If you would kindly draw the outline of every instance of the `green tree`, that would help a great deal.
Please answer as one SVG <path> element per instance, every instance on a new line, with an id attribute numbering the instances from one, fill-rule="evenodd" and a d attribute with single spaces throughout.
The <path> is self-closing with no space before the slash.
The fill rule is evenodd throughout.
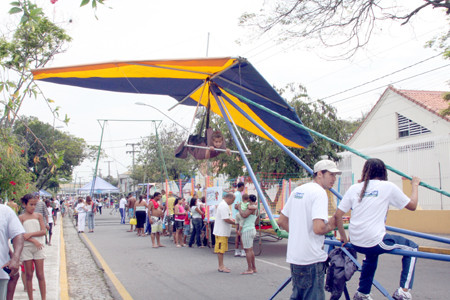
<path id="1" fill-rule="evenodd" d="M 32 184 L 33 176 L 26 168 L 26 157 L 24 149 L 19 146 L 16 140 L 15 135 L 11 134 L 10 129 L 0 129 L 0 133 L 2 136 L 0 139 L 0 197 L 16 198 L 17 199 L 21 198 L 24 194 L 35 191 L 34 185 Z"/>
<path id="2" fill-rule="evenodd" d="M 29 117 L 15 122 L 14 132 L 20 139 L 20 143 L 25 151 L 27 159 L 26 163 L 28 170 L 34 174 L 36 182 L 37 189 L 49 189 L 58 190 L 60 179 L 70 180 L 72 172 L 74 167 L 80 165 L 84 159 L 92 155 L 84 140 L 58 130 L 49 124 L 41 122 L 35 117 Z M 37 136 L 39 140 L 42 144 L 37 143 Z"/>
<path id="3" fill-rule="evenodd" d="M 281 42 L 296 40 L 309 40 L 313 39 L 324 46 L 333 48 L 336 58 L 344 59 L 352 56 L 360 48 L 369 43 L 372 34 L 379 24 L 390 20 L 399 21 L 403 25 L 407 23 L 424 9 L 428 7 L 446 9 L 448 15 L 450 11 L 450 1 L 444 0 L 423 1 L 422 5 L 412 9 L 399 5 L 393 1 L 341 0 L 328 1 L 318 0 L 299 0 L 293 1 L 279 0 L 265 2 L 263 7 L 256 13 L 244 13 L 240 19 L 240 24 L 254 27 L 260 34 L 275 29 Z"/>
<path id="4" fill-rule="evenodd" d="M 28 97 L 42 95 L 49 106 L 55 117 L 59 118 L 58 111 L 58 107 L 52 109 L 49 105 L 54 101 L 45 97 L 34 83 L 30 69 L 33 68 L 42 68 L 59 53 L 63 52 L 65 44 L 71 40 L 64 30 L 53 23 L 45 17 L 41 9 L 29 1 L 18 1 L 12 2 L 13 8 L 9 13 L 15 13 L 22 11 L 23 15 L 20 23 L 11 38 L 4 36 L 0 38 L 0 65 L 3 71 L 1 76 L 4 80 L 0 82 L 0 91 L 4 90 L 1 101 L 4 106 L 3 116 L 0 119 L 0 126 L 7 127 L 12 127 L 24 102 Z M 69 122 L 67 115 L 63 121 Z"/>
<path id="5" fill-rule="evenodd" d="M 345 128 L 346 121 L 340 120 L 337 116 L 335 108 L 320 100 L 316 101 L 312 101 L 307 95 L 306 89 L 301 86 L 296 86 L 289 84 L 283 89 L 279 90 L 280 94 L 284 94 L 288 92 L 293 94 L 292 99 L 288 102 L 294 108 L 301 119 L 304 125 L 329 137 L 340 142 L 345 142 L 349 135 Z M 273 142 L 254 135 L 244 130 L 240 130 L 244 140 L 251 152 L 248 158 L 254 172 L 283 173 L 298 173 L 306 175 L 303 167 L 298 164 Z M 335 145 L 317 137 L 313 137 L 315 141 L 308 147 L 303 149 L 293 148 L 289 149 L 309 166 L 313 166 L 323 155 L 334 161 L 340 160 L 337 153 L 341 150 Z M 243 163 L 239 156 L 234 154 L 230 156 L 221 155 L 214 159 L 217 173 L 224 173 L 231 177 L 243 175 Z M 223 120 L 216 116 L 212 120 L 212 127 L 220 129 L 228 141 L 232 141 L 231 136 Z M 230 142 L 229 144 L 232 149 L 237 148 Z"/>
<path id="6" fill-rule="evenodd" d="M 141 146 L 141 151 L 138 156 L 134 171 L 132 175 L 132 180 L 139 182 L 148 181 L 146 182 L 163 181 L 166 179 L 164 168 L 164 164 L 161 158 L 161 150 L 164 156 L 164 160 L 168 175 L 170 180 L 175 180 L 179 179 L 181 174 L 189 176 L 195 173 L 196 167 L 196 163 L 191 159 L 181 159 L 175 158 L 175 150 L 186 137 L 185 132 L 178 129 L 175 124 L 174 124 L 158 130 L 159 143 L 156 135 L 152 135 L 144 139 L 140 142 Z"/>

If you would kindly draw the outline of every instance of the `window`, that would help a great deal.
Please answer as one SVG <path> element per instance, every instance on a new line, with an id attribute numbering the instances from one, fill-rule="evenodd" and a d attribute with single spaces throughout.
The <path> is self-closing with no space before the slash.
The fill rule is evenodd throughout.
<path id="1" fill-rule="evenodd" d="M 398 137 L 400 138 L 410 136 L 418 135 L 431 132 L 430 130 L 420 125 L 405 117 L 400 114 L 397 113 L 398 127 Z"/>

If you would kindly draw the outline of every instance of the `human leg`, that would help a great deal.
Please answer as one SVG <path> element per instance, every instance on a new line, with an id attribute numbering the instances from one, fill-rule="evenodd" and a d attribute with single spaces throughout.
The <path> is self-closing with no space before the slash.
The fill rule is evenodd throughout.
<path id="1" fill-rule="evenodd" d="M 28 297 L 29 300 L 32 300 L 33 298 L 33 288 L 32 284 L 33 274 L 33 267 L 34 265 L 33 260 L 28 260 L 23 262 L 25 270 L 25 277 L 26 289 Z"/>
<path id="2" fill-rule="evenodd" d="M 78 231 L 80 232 L 84 232 L 86 219 L 86 213 L 79 213 L 78 216 Z"/>
<path id="3" fill-rule="evenodd" d="M 124 210 L 123 208 L 119 208 L 119 210 L 121 217 L 121 224 L 125 224 L 125 217 Z"/>
<path id="4" fill-rule="evenodd" d="M 293 292 L 290 299 L 302 299 L 321 300 L 325 300 L 324 283 L 324 278 L 326 267 L 325 262 L 321 262 L 308 265 L 297 265 L 291 264 L 291 269 Z"/>
<path id="5" fill-rule="evenodd" d="M 0 279 L 0 300 L 5 300 L 7 296 L 8 279 Z"/>
<path id="6" fill-rule="evenodd" d="M 218 271 L 221 272 L 225 272 L 229 274 L 230 270 L 224 266 L 224 257 L 223 259 L 224 254 L 228 249 L 228 237 L 218 236 L 216 238 L 216 244 L 214 250 L 215 254 L 216 252 L 218 256 Z"/>
<path id="7" fill-rule="evenodd" d="M 14 299 L 14 295 L 17 283 L 20 276 L 20 274 L 18 271 L 17 273 L 11 276 L 7 284 L 7 287 L 6 300 L 12 300 Z M 1 287 L 0 289 L 1 291 Z M 1 300 L 1 296 L 0 298 Z"/>
<path id="8" fill-rule="evenodd" d="M 39 287 L 41 296 L 41 299 L 46 299 L 46 284 L 44 270 L 44 259 L 37 259 L 39 260 L 34 260 L 36 268 L 36 276 L 38 280 Z"/>
<path id="9" fill-rule="evenodd" d="M 93 231 L 93 214 L 94 216 L 93 212 L 88 212 L 87 215 L 88 226 L 89 232 Z"/>
<path id="10" fill-rule="evenodd" d="M 377 246 L 370 248 L 363 248 L 355 246 L 355 249 L 359 252 L 366 254 L 365 259 L 363 261 L 361 273 L 359 281 L 359 285 L 358 292 L 365 294 L 370 294 L 374 276 L 377 268 L 378 258 L 380 251 L 370 251 L 370 249 L 375 250 Z"/>
<path id="11" fill-rule="evenodd" d="M 380 243 L 380 247 L 386 250 L 390 251 L 395 249 L 399 249 L 411 251 L 418 251 L 418 245 L 412 241 L 405 238 L 401 236 L 387 234 L 383 237 L 383 241 Z M 414 274 L 416 259 L 417 257 L 403 256 L 402 261 L 402 269 L 400 279 L 400 286 L 404 291 L 408 291 L 408 289 L 412 289 L 414 278 Z"/>
<path id="12" fill-rule="evenodd" d="M 48 245 L 51 246 L 52 231 L 53 223 L 49 223 L 48 238 Z"/>

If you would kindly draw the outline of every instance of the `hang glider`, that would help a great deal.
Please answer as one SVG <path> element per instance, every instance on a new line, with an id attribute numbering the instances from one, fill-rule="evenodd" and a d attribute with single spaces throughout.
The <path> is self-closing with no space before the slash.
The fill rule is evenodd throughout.
<path id="1" fill-rule="evenodd" d="M 244 97 L 296 122 L 301 123 L 300 119 L 294 110 L 271 86 L 245 58 L 224 57 L 219 58 L 186 59 L 112 62 L 75 66 L 40 69 L 32 71 L 35 80 L 93 89 L 118 92 L 144 94 L 167 95 L 177 100 L 180 105 L 195 105 L 210 106 L 211 111 L 223 117 L 222 113 L 217 102 L 217 97 L 228 99 L 224 103 L 230 117 L 236 125 L 265 139 L 270 139 L 227 101 L 232 101 L 285 146 L 299 148 L 307 147 L 313 140 L 309 133 L 243 100 Z"/>

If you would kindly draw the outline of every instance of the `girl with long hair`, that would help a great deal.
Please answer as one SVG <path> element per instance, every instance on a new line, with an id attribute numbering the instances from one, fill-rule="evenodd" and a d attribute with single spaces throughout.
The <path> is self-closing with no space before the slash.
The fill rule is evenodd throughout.
<path id="1" fill-rule="evenodd" d="M 377 265 L 379 254 L 387 253 L 395 249 L 400 249 L 412 251 L 417 251 L 418 245 L 403 237 L 386 233 L 385 222 L 390 204 L 400 209 L 404 208 L 414 211 L 418 203 L 418 187 L 421 180 L 417 177 L 412 177 L 412 192 L 410 197 L 406 196 L 395 184 L 387 181 L 387 170 L 383 161 L 374 158 L 366 161 L 363 168 L 361 182 L 351 186 L 345 194 L 334 216 L 342 239 L 345 244 L 348 240 L 343 227 L 342 216 L 352 209 L 349 230 L 349 236 L 356 251 L 365 254 L 358 289 L 353 299 L 360 300 L 371 299 L 370 292 Z M 393 299 L 412 299 L 409 291 L 413 285 L 416 257 L 403 256 L 400 286 L 393 294 Z"/>
<path id="2" fill-rule="evenodd" d="M 86 203 L 85 205 L 87 209 L 87 217 L 89 233 L 93 233 L 94 231 L 94 220 L 95 210 L 94 212 L 95 205 L 90 196 L 87 196 L 86 199 Z"/>
<path id="3" fill-rule="evenodd" d="M 32 286 L 34 266 L 35 266 L 41 297 L 41 299 L 46 299 L 46 284 L 44 270 L 44 261 L 45 257 L 44 248 L 46 229 L 45 223 L 42 214 L 36 213 L 35 210 L 38 199 L 31 194 L 27 194 L 21 198 L 25 210 L 24 214 L 20 215 L 19 218 L 26 232 L 24 235 L 25 243 L 21 255 L 21 260 L 24 265 L 26 277 L 26 288 L 29 299 L 33 299 L 33 286 Z"/>

